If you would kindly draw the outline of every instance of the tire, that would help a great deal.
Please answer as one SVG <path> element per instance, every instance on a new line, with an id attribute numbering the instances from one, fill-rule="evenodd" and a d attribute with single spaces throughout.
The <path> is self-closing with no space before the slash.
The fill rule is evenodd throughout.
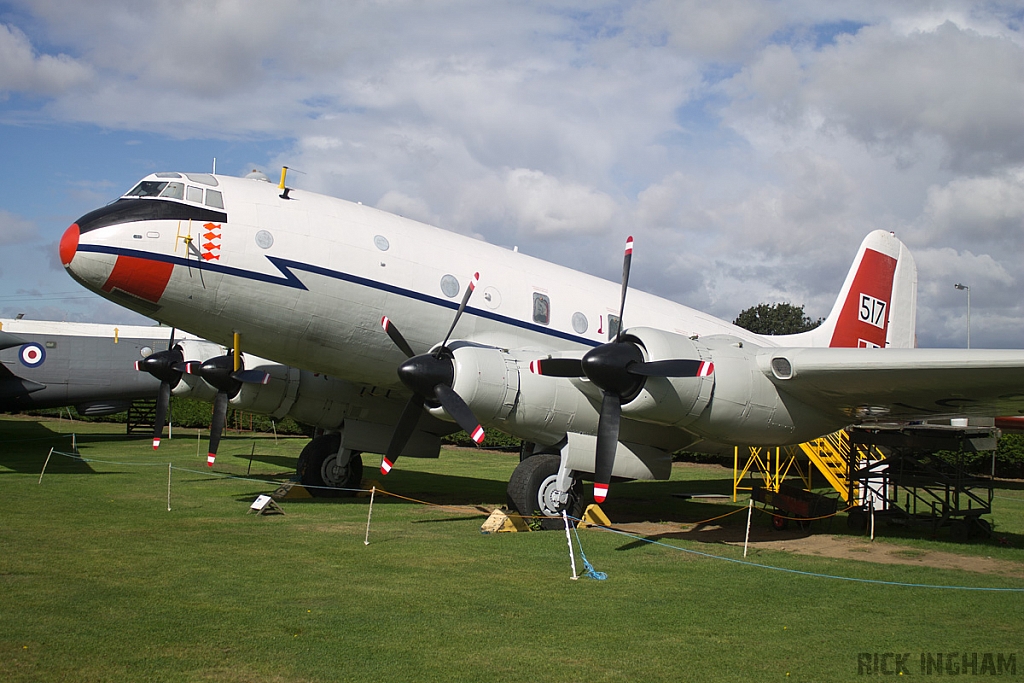
<path id="1" fill-rule="evenodd" d="M 539 521 L 542 529 L 555 529 L 564 528 L 564 523 L 561 517 L 562 508 L 551 501 L 550 495 L 554 488 L 560 464 L 560 455 L 542 454 L 528 457 L 519 464 L 510 478 L 507 490 L 507 501 L 510 509 L 528 518 L 538 513 L 547 516 Z M 574 480 L 569 492 L 568 504 L 563 507 L 571 517 L 580 518 L 583 510 L 582 481 Z"/>
<path id="2" fill-rule="evenodd" d="M 847 525 L 850 530 L 861 532 L 865 531 L 867 529 L 868 521 L 868 515 L 865 511 L 854 509 L 849 512 L 847 518 Z"/>
<path id="3" fill-rule="evenodd" d="M 783 531 L 788 528 L 789 520 L 783 516 L 776 514 L 772 514 L 772 527 L 777 531 Z"/>
<path id="4" fill-rule="evenodd" d="M 992 527 L 989 521 L 981 518 L 982 517 L 972 518 L 972 524 L 971 535 L 977 537 L 984 539 L 989 539 L 992 535 Z"/>
<path id="5" fill-rule="evenodd" d="M 963 543 L 969 541 L 971 528 L 971 527 L 968 519 L 955 519 L 950 524 L 950 534 L 952 542 Z"/>
<path id="6" fill-rule="evenodd" d="M 340 445 L 341 435 L 337 432 L 316 437 L 307 444 L 300 455 L 297 466 L 297 473 L 303 485 L 309 487 L 309 493 L 315 497 L 353 497 L 357 491 L 344 489 L 357 489 L 361 484 L 363 466 L 360 453 L 354 452 L 346 468 L 335 468 L 335 461 Z M 323 487 L 339 487 L 335 489 Z"/>

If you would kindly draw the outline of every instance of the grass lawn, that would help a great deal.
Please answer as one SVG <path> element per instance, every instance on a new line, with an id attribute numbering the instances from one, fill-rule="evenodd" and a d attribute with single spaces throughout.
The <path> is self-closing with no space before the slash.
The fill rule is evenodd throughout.
<path id="1" fill-rule="evenodd" d="M 216 477 L 205 468 L 205 442 L 198 458 L 195 433 L 178 433 L 154 454 L 147 439 L 126 440 L 120 425 L 74 423 L 77 445 L 88 464 L 53 455 L 40 484 L 39 473 L 50 446 L 70 452 L 69 422 L 0 417 L 0 680 L 11 681 L 844 681 L 858 678 L 858 653 L 910 653 L 909 674 L 920 674 L 920 653 L 1015 653 L 1018 675 L 1024 675 L 1024 592 L 988 592 L 866 584 L 786 573 L 705 557 L 601 531 L 579 532 L 587 557 L 608 579 L 571 581 L 565 534 L 558 532 L 482 535 L 471 506 L 497 507 L 505 502 L 505 482 L 519 460 L 515 455 L 454 450 L 433 461 L 403 458 L 383 483 L 388 491 L 431 502 L 468 507 L 435 507 L 377 495 L 368 545 L 364 545 L 368 498 L 285 500 L 283 517 L 245 514 L 255 496 L 273 491 L 275 484 Z M 671 492 L 731 492 L 731 470 L 680 467 L 672 481 L 616 484 L 605 510 L 613 520 L 695 521 L 729 509 L 732 504 L 674 499 Z M 962 571 L 866 563 L 763 550 L 753 561 L 805 572 L 907 583 L 972 587 L 1024 587 L 1022 579 Z M 215 470 L 272 482 L 287 480 L 304 439 L 228 436 Z M 997 489 L 996 529 L 1008 543 L 961 546 L 937 539 L 886 539 L 912 553 L 933 548 L 1024 561 L 1024 490 Z M 743 548 L 673 539 L 674 546 L 740 560 Z M 377 457 L 366 455 L 366 476 L 380 480 Z M 167 510 L 168 463 L 173 463 L 171 510 Z M 842 520 L 829 533 L 846 534 Z M 728 521 L 742 526 L 743 514 Z"/>

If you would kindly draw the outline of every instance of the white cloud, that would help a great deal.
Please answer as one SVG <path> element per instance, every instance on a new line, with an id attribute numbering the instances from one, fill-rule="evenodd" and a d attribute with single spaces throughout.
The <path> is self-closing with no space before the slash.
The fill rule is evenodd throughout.
<path id="1" fill-rule="evenodd" d="M 67 89 L 89 82 L 92 77 L 91 68 L 63 54 L 55 55 L 37 55 L 26 35 L 16 27 L 0 23 L 0 64 L 4 65 L 0 71 L 0 93 L 13 91 L 36 95 L 57 95 Z"/>
<path id="2" fill-rule="evenodd" d="M 0 209 L 0 246 L 8 246 L 35 241 L 38 237 L 38 232 L 34 223 L 10 212 Z"/>
<path id="3" fill-rule="evenodd" d="M 247 153 L 245 168 L 297 168 L 290 185 L 360 201 L 617 280 L 621 237 L 637 237 L 634 284 L 731 319 L 742 309 L 768 299 L 805 303 L 810 316 L 826 314 L 863 236 L 874 228 L 895 229 L 919 255 L 923 343 L 950 338 L 946 312 L 958 310 L 948 278 L 971 278 L 990 310 L 988 328 L 994 336 L 1024 312 L 1012 295 L 1024 276 L 1020 235 L 1024 216 L 1024 43 L 1012 3 L 982 5 L 954 0 L 930 7 L 873 0 L 838 3 L 669 0 L 554 4 L 461 0 L 425 4 L 411 0 L 346 4 L 247 2 L 136 4 L 129 13 L 115 0 L 81 3 L 17 0 L 30 20 L 0 35 L 0 54 L 10 54 L 0 86 L 46 96 L 42 107 L 9 101 L 6 116 L 58 125 L 71 121 L 182 138 L 268 140 L 266 159 Z"/>

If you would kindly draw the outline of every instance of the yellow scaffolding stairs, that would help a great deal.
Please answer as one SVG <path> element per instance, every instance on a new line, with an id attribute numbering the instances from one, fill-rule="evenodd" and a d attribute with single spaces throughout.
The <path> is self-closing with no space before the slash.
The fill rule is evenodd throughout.
<path id="1" fill-rule="evenodd" d="M 780 486 L 790 472 L 798 474 L 807 490 L 811 489 L 811 468 L 804 471 L 800 464 L 800 455 L 806 456 L 847 503 L 856 502 L 850 500 L 851 487 L 848 478 L 851 457 L 855 458 L 855 463 L 882 460 L 887 456 L 876 446 L 858 446 L 852 449 L 849 434 L 845 429 L 799 445 L 782 448 L 750 447 L 746 464 L 740 468 L 740 449 L 736 447 L 734 455 L 734 470 L 733 499 L 736 500 L 738 490 L 751 490 L 738 484 L 753 469 L 761 474 L 766 488 L 777 493 Z M 852 495 L 857 496 L 858 492 L 854 487 Z"/>

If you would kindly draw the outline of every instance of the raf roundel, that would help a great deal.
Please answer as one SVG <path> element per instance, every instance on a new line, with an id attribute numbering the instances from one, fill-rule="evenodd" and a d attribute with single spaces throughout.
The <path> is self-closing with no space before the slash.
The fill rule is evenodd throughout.
<path id="1" fill-rule="evenodd" d="M 40 366 L 45 361 L 45 351 L 41 345 L 34 343 L 29 343 L 21 347 L 19 354 L 20 361 L 24 366 L 32 368 Z"/>

